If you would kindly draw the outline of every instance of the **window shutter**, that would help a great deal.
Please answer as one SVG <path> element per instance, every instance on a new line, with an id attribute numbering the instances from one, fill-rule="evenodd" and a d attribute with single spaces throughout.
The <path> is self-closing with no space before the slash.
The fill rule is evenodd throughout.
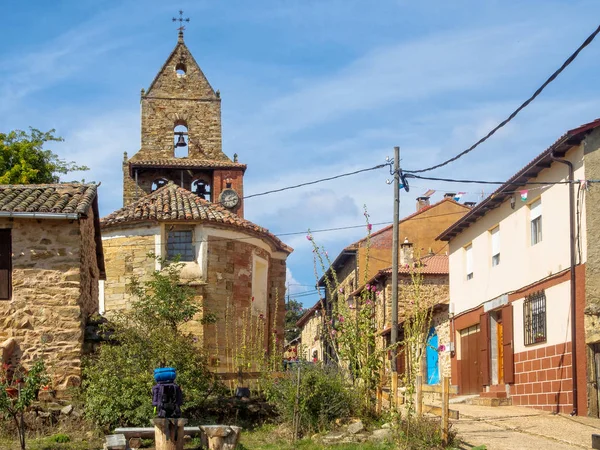
<path id="1" fill-rule="evenodd" d="M 530 206 L 530 220 L 534 220 L 542 215 L 542 206 L 541 199 L 536 200 L 538 201 L 533 202 Z"/>
<path id="2" fill-rule="evenodd" d="M 489 356 L 489 313 L 480 314 L 480 362 L 479 360 L 482 385 L 490 385 Z"/>
<path id="3" fill-rule="evenodd" d="M 513 336 L 513 307 L 511 303 L 502 308 L 503 339 L 503 359 L 504 381 L 506 383 L 514 383 L 514 359 Z"/>
<path id="4" fill-rule="evenodd" d="M 11 230 L 9 229 L 0 229 L 0 299 L 7 300 L 11 298 L 12 261 Z"/>

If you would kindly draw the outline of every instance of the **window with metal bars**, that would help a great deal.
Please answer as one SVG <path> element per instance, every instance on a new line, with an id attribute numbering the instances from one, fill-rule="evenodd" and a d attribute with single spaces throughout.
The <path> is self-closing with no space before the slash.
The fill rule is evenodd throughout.
<path id="1" fill-rule="evenodd" d="M 168 232 L 167 241 L 167 259 L 172 260 L 178 255 L 180 261 L 194 261 L 195 257 L 195 247 L 193 244 L 193 235 L 192 230 L 172 230 Z"/>
<path id="2" fill-rule="evenodd" d="M 546 299 L 544 291 L 540 291 L 526 297 L 523 305 L 524 335 L 524 345 L 530 345 L 546 341 Z"/>

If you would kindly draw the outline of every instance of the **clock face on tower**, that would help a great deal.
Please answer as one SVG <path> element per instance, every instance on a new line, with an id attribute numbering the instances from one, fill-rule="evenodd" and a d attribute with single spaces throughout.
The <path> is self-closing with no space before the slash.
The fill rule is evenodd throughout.
<path id="1" fill-rule="evenodd" d="M 219 197 L 219 201 L 225 208 L 231 209 L 238 205 L 239 201 L 239 196 L 236 191 L 230 188 L 225 188 L 221 193 Z"/>

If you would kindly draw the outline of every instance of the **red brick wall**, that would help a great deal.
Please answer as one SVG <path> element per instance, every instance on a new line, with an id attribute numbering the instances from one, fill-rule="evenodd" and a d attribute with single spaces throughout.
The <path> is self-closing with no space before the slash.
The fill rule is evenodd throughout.
<path id="1" fill-rule="evenodd" d="M 525 406 L 554 412 L 569 413 L 573 410 L 572 385 L 571 342 L 569 342 L 526 351 L 514 354 L 515 366 L 515 383 L 511 388 L 512 403 L 516 406 Z"/>
<path id="2" fill-rule="evenodd" d="M 240 200 L 237 206 L 233 210 L 238 216 L 243 217 L 243 199 L 244 195 L 243 188 L 243 180 L 244 172 L 240 169 L 228 169 L 226 170 L 215 170 L 213 173 L 213 179 L 212 190 L 213 202 L 218 202 L 220 193 L 225 189 L 227 180 L 230 180 L 232 189 L 233 189 L 238 193 Z"/>

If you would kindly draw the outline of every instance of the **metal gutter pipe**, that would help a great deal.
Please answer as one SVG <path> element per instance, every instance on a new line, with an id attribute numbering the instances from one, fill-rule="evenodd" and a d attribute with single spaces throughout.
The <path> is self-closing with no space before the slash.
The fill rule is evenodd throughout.
<path id="1" fill-rule="evenodd" d="M 575 237 L 575 222 L 574 199 L 574 171 L 573 164 L 568 160 L 557 157 L 553 150 L 550 157 L 553 161 L 567 165 L 569 172 L 568 176 L 569 184 L 569 207 L 570 229 L 570 286 L 571 308 L 571 329 L 572 351 L 572 376 L 573 386 L 572 390 L 573 398 L 573 410 L 570 415 L 577 415 L 578 404 L 577 389 L 577 363 L 576 340 L 576 276 L 575 271 L 576 259 L 575 250 L 576 246 Z"/>

